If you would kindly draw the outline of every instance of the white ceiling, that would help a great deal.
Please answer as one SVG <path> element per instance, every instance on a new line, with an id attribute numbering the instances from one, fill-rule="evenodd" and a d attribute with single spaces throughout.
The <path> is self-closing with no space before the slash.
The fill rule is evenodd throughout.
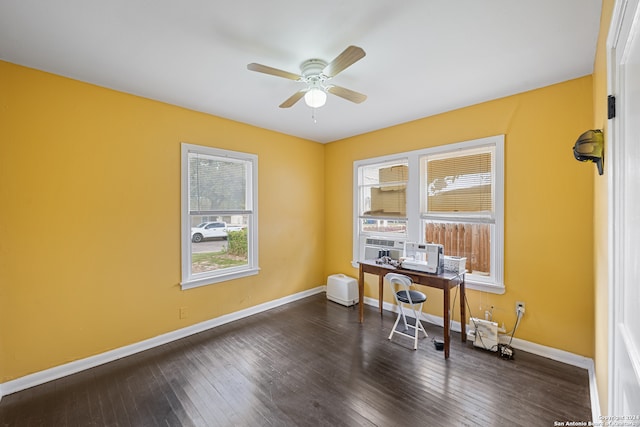
<path id="1" fill-rule="evenodd" d="M 0 59 L 122 91 L 319 142 L 328 142 L 586 75 L 592 74 L 602 0 L 326 0 L 319 2 L 279 0 L 0 0 Z M 361 46 L 367 55 L 333 79 L 332 83 L 366 94 L 369 99 L 358 105 L 330 94 L 326 105 L 316 110 L 316 123 L 311 119 L 312 110 L 302 100 L 287 110 L 277 106 L 302 87 L 302 83 L 246 70 L 247 63 L 256 62 L 298 74 L 303 61 L 314 57 L 330 61 L 349 45 Z"/>

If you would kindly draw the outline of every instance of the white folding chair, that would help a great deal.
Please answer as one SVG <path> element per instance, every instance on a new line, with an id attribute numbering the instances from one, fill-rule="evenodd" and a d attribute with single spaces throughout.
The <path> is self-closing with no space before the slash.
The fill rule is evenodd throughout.
<path id="1" fill-rule="evenodd" d="M 390 283 L 394 297 L 396 301 L 398 309 L 398 315 L 388 338 L 390 341 L 395 333 L 410 338 L 414 339 L 414 350 L 417 350 L 419 331 L 423 332 L 426 338 L 428 335 L 420 320 L 420 314 L 422 311 L 422 307 L 427 298 L 425 294 L 412 288 L 413 284 L 411 278 L 405 275 L 394 273 L 389 273 L 384 276 Z M 404 306 L 408 306 L 413 312 L 415 320 L 415 324 L 408 323 L 404 311 Z M 404 325 L 404 331 L 396 330 L 401 318 L 403 319 Z M 414 332 L 411 334 L 411 328 Z"/>

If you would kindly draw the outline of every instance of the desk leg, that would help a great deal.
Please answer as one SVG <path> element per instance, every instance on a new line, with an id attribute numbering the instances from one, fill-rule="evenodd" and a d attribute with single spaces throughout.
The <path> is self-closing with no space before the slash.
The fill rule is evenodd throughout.
<path id="1" fill-rule="evenodd" d="M 363 323 L 364 319 L 364 273 L 362 264 L 360 264 L 359 269 L 358 289 L 359 307 L 359 323 Z"/>
<path id="2" fill-rule="evenodd" d="M 466 317 L 465 304 L 466 300 L 465 293 L 465 281 L 463 275 L 462 281 L 460 285 L 460 312 L 461 334 L 461 341 L 466 343 Z"/>
<path id="3" fill-rule="evenodd" d="M 449 359 L 450 341 L 450 289 L 447 285 L 443 290 L 444 295 L 443 300 L 444 301 L 443 306 L 444 330 L 444 347 L 445 359 Z"/>
<path id="4" fill-rule="evenodd" d="M 383 309 L 383 291 L 384 275 L 379 275 L 379 309 L 380 315 L 382 315 Z"/>

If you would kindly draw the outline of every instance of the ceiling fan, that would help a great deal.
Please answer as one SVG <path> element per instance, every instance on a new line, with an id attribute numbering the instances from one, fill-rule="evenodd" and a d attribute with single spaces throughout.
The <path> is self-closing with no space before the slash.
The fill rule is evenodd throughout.
<path id="1" fill-rule="evenodd" d="M 301 74 L 292 73 L 260 64 L 254 63 L 246 65 L 249 70 L 272 75 L 306 83 L 306 88 L 299 90 L 281 104 L 279 108 L 289 108 L 304 97 L 306 104 L 313 108 L 322 107 L 326 103 L 327 92 L 338 96 L 354 103 L 360 103 L 367 99 L 365 95 L 327 82 L 345 69 L 361 59 L 366 55 L 362 48 L 355 46 L 349 46 L 330 63 L 319 59 L 311 59 L 304 61 L 301 65 Z"/>

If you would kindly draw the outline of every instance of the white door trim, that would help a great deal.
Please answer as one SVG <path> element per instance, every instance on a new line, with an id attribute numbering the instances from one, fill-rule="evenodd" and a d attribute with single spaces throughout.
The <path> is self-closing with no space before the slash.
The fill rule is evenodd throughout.
<path id="1" fill-rule="evenodd" d="M 628 41 L 640 30 L 637 13 L 639 0 L 616 0 L 607 41 L 607 76 L 608 92 L 617 97 L 616 119 L 609 121 L 607 141 L 607 161 L 609 165 L 606 169 L 608 181 L 608 296 L 608 406 L 607 410 L 609 415 L 625 415 L 620 413 L 625 404 L 620 382 L 619 370 L 623 368 L 621 361 L 628 360 L 628 356 L 633 356 L 631 363 L 637 362 L 638 355 L 629 354 L 625 349 L 633 351 L 635 347 L 624 342 L 624 304 L 625 288 L 629 283 L 625 275 L 625 265 L 638 260 L 630 260 L 625 247 L 625 234 L 627 230 L 625 224 L 626 192 L 637 190 L 627 179 L 627 168 L 625 161 L 629 142 L 625 136 L 624 119 L 629 119 L 625 106 L 626 90 L 622 67 L 624 51 Z M 638 371 L 639 367 L 634 365 L 634 370 Z"/>

